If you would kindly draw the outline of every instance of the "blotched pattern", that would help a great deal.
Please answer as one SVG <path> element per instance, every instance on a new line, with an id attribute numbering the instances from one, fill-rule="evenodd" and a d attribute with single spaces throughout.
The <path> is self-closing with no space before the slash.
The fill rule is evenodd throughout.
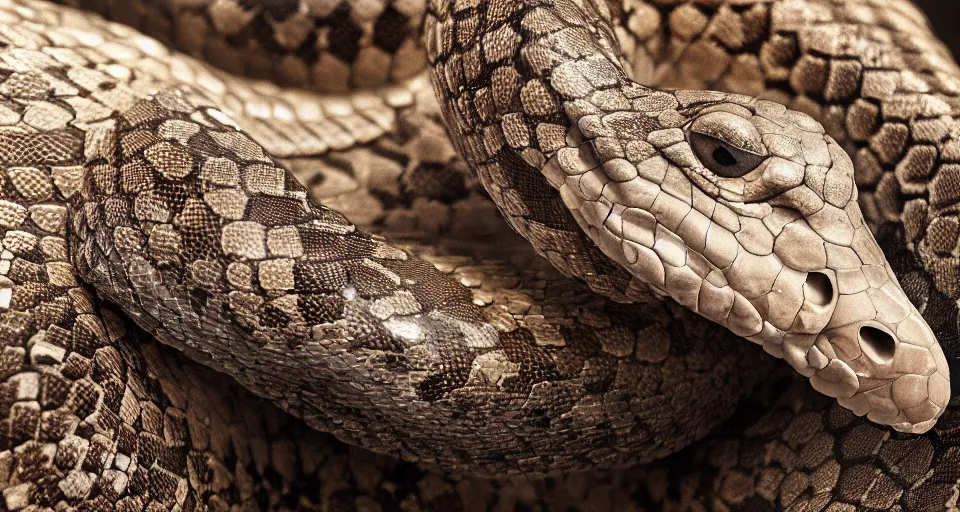
<path id="1" fill-rule="evenodd" d="M 38 36 L 10 51 L 8 66 L 26 70 L 6 81 L 11 118 L 2 143 L 8 169 L 0 218 L 9 237 L 1 299 L 14 348 L 32 346 L 39 331 L 67 331 L 49 339 L 58 355 L 50 364 L 54 374 L 72 353 L 77 311 L 98 311 L 74 274 L 80 274 L 154 336 L 223 371 L 307 422 L 358 444 L 406 458 L 467 471 L 496 474 L 625 465 L 660 457 L 696 440 L 732 412 L 735 402 L 765 374 L 734 371 L 741 358 L 756 364 L 755 351 L 723 348 L 730 337 L 663 305 L 623 306 L 598 299 L 541 268 L 514 278 L 500 265 L 487 273 L 468 259 L 455 264 L 435 259 L 448 273 L 463 272 L 456 280 L 377 237 L 363 233 L 339 214 L 309 202 L 306 191 L 271 155 L 285 156 L 302 175 L 318 167 L 323 177 L 314 192 L 334 195 L 337 165 L 346 160 L 369 174 L 342 178 L 364 183 L 395 216 L 386 223 L 400 232 L 409 207 L 436 200 L 458 207 L 466 218 L 490 210 L 462 176 L 445 176 L 453 153 L 435 122 L 418 118 L 437 106 L 412 107 L 420 100 L 416 81 L 399 88 L 409 92 L 388 137 L 347 150 L 320 146 L 308 157 L 275 147 L 270 154 L 232 123 L 251 119 L 249 109 L 211 106 L 231 96 L 212 94 L 213 86 L 164 87 L 164 75 L 173 83 L 173 64 L 205 76 L 203 66 L 181 56 L 173 57 L 118 27 L 38 3 L 34 9 L 9 7 L 1 11 Z M 95 318 L 84 319 L 78 339 L 99 346 L 128 332 L 114 320 L 109 329 Z M 116 439 L 117 425 L 96 423 L 98 390 L 75 392 L 95 404 L 78 416 L 95 424 L 83 432 Z M 83 303 L 31 321 L 22 319 L 27 311 L 52 300 Z M 386 187 L 392 169 L 373 166 L 375 158 L 395 164 L 405 154 L 414 155 L 397 175 L 403 192 Z M 59 46 L 60 30 L 67 45 L 85 40 L 91 47 L 75 55 Z M 177 480 L 175 503 L 187 498 L 187 484 Z M 335 100 L 340 105 L 358 104 L 364 93 Z M 138 65 L 150 72 L 122 74 L 117 68 Z M 10 500 L 33 501 L 32 486 Z M 113 39 L 122 36 L 134 46 L 128 53 Z M 25 391 L 21 400 L 31 407 L 38 396 Z M 97 53 L 100 47 L 119 54 L 123 61 Z M 166 468 L 182 478 L 182 465 Z M 125 394 L 123 378 L 113 393 Z M 124 467 L 129 479 L 139 466 Z M 342 108 L 342 115 L 368 115 Z M 690 413 L 694 401 L 703 414 Z M 60 486 L 56 472 L 49 485 Z"/>
<path id="2" fill-rule="evenodd" d="M 3 341 L 0 483 L 4 507 L 19 511 L 34 505 L 98 510 L 223 509 L 407 509 L 757 510 L 804 507 L 833 510 L 932 510 L 952 506 L 957 490 L 955 414 L 948 410 L 936 430 L 922 436 L 897 435 L 859 419 L 800 385 L 777 401 L 782 388 L 772 379 L 734 421 L 705 442 L 659 466 L 549 478 L 481 480 L 444 475 L 345 446 L 292 419 L 227 379 L 161 346 L 97 300 L 74 277 L 72 252 L 64 237 L 71 214 L 64 206 L 100 190 L 112 198 L 88 217 L 145 230 L 143 248 L 159 248 L 149 264 L 167 273 L 187 272 L 176 264 L 204 261 L 217 251 L 208 244 L 198 253 L 176 250 L 197 234 L 196 199 L 220 194 L 234 197 L 214 204 L 237 210 L 239 194 L 250 204 L 281 195 L 311 209 L 307 195 L 386 235 L 461 284 L 488 322 L 559 355 L 560 369 L 580 368 L 584 385 L 599 390 L 634 388 L 640 399 L 639 437 L 654 441 L 645 452 L 609 457 L 609 425 L 599 423 L 591 442 L 554 435 L 548 448 L 591 449 L 583 468 L 661 456 L 692 441 L 733 410 L 736 402 L 768 373 L 768 360 L 676 306 L 628 307 L 604 302 L 544 266 L 528 249 L 507 239 L 489 204 L 436 125 L 437 109 L 423 78 L 365 94 L 319 99 L 311 94 L 233 78 L 170 52 L 129 30 L 34 2 L 0 2 L 3 74 L 4 162 L 0 195 L 0 337 Z M 858 121 L 820 115 L 820 104 L 841 112 L 864 91 L 827 101 L 808 67 L 784 82 L 781 70 L 796 71 L 793 58 L 810 49 L 798 40 L 835 37 L 834 20 L 881 22 L 876 29 L 851 31 L 850 43 L 910 57 L 864 64 L 908 71 L 898 94 L 935 97 L 955 106 L 947 85 L 956 71 L 933 40 L 917 39 L 924 23 L 906 2 L 822 4 L 807 0 L 771 2 L 630 2 L 591 6 L 620 23 L 606 41 L 620 40 L 636 75 L 687 87 L 716 87 L 773 98 L 825 121 L 829 132 L 850 149 L 844 130 Z M 555 223 L 538 234 L 556 240 L 552 262 L 564 261 L 595 289 L 647 299 L 650 295 L 578 232 L 573 218 L 562 213 L 562 203 L 544 180 L 513 161 L 512 174 L 487 173 L 518 208 L 536 203 L 524 216 Z M 926 272 L 895 232 L 879 238 L 902 284 L 950 355 L 957 347 L 956 305 L 933 286 L 941 274 Z M 272 217 L 263 220 L 266 258 L 249 258 L 250 243 L 231 244 L 232 257 L 246 258 L 253 295 L 276 299 L 281 288 L 256 287 L 263 282 L 284 284 L 286 263 L 259 266 L 295 245 L 289 229 L 271 246 Z M 188 19 L 194 3 L 198 28 L 210 4 L 189 2 L 155 16 L 160 2 L 100 2 L 96 6 L 154 34 L 177 34 L 168 22 Z M 508 350 L 506 359 L 482 355 L 469 367 L 470 382 L 516 384 Z M 276 2 L 266 10 L 250 2 L 218 1 L 216 8 L 261 27 L 298 2 Z M 280 73 L 253 50 L 284 31 L 239 30 L 231 38 L 253 57 L 246 73 Z M 886 177 L 886 192 L 859 195 L 870 223 L 883 222 L 870 205 L 878 196 L 890 219 L 898 219 L 897 194 Z M 485 472 L 563 466 L 570 461 L 498 461 L 484 465 Z M 185 158 L 234 160 L 238 171 L 217 167 L 203 182 L 202 166 L 185 173 Z M 291 169 L 307 191 L 286 175 L 282 188 L 246 168 Z M 144 198 L 128 208 L 112 184 L 122 177 Z M 337 423 L 336 435 L 356 441 L 357 429 L 384 424 L 382 416 L 365 424 Z M 856 66 L 836 66 L 830 82 L 834 88 L 858 72 Z M 412 444 L 389 450 L 412 461 L 426 451 Z M 167 296 L 134 306 L 157 312 L 170 305 Z M 85 254 L 116 255 L 107 238 Z M 192 87 L 162 95 L 173 76 Z M 381 449 L 387 432 L 358 441 Z M 75 156 L 84 142 L 95 165 Z M 391 373 L 405 371 L 387 350 Z M 208 299 L 198 282 L 190 300 Z M 366 16 L 375 16 L 380 2 L 369 2 Z M 586 248 L 587 259 L 571 258 L 577 247 Z M 252 149 L 253 139 L 277 159 Z M 283 303 L 268 314 L 292 311 Z M 197 138 L 220 133 L 213 144 Z M 343 219 L 321 207 L 325 219 Z M 926 231 L 922 216 L 911 227 Z M 232 121 L 249 134 L 236 136 Z M 880 136 L 868 150 L 885 147 Z M 830 60 L 816 48 L 811 58 Z M 940 114 L 938 127 L 953 123 Z"/>
<path id="3" fill-rule="evenodd" d="M 811 117 L 774 103 L 736 95 L 698 91 L 655 91 L 630 81 L 620 67 L 613 34 L 591 20 L 605 8 L 562 1 L 546 5 L 491 2 L 478 5 L 439 3 L 427 20 L 428 49 L 437 93 L 446 106 L 446 120 L 456 143 L 513 226 L 565 273 L 584 277 L 597 292 L 635 299 L 642 288 L 666 296 L 764 346 L 764 350 L 787 361 L 820 391 L 834 397 L 860 415 L 907 432 L 923 432 L 931 428 L 950 400 L 949 369 L 933 334 L 902 291 L 860 214 L 850 159 Z M 539 235 L 536 209 L 523 196 L 550 196 L 545 181 L 555 189 L 577 223 L 606 255 L 639 280 L 614 289 L 578 250 L 566 258 L 551 238 Z M 527 175 L 523 186 L 504 188 L 504 181 Z M 570 221 L 559 216 L 559 232 L 567 231 Z"/>
<path id="4" fill-rule="evenodd" d="M 229 72 L 269 80 L 283 86 L 304 87 L 330 93 L 344 93 L 353 89 L 407 81 L 425 68 L 425 59 L 421 38 L 424 3 L 419 0 L 364 0 L 360 2 L 345 2 L 338 0 L 276 0 L 272 1 L 226 0 L 204 0 L 185 2 L 162 0 L 144 0 L 132 4 L 123 0 L 61 0 L 57 3 L 87 9 L 135 28 L 189 55 L 203 59 Z"/>

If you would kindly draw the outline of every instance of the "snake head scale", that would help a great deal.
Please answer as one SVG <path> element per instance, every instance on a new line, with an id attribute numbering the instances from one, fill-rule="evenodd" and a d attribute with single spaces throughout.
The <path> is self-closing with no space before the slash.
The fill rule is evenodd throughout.
<path id="1" fill-rule="evenodd" d="M 634 102 L 639 111 L 573 115 L 578 122 L 568 135 L 568 147 L 560 150 L 543 170 L 581 225 L 606 254 L 654 290 L 762 346 L 770 354 L 784 359 L 817 389 L 858 414 L 901 431 L 919 433 L 931 429 L 951 397 L 946 358 L 933 333 L 900 286 L 859 210 L 852 160 L 813 118 L 771 102 L 721 93 L 651 91 Z"/>

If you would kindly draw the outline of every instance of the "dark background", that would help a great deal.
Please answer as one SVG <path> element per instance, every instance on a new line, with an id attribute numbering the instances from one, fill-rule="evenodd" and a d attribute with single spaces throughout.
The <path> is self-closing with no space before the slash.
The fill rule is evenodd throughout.
<path id="1" fill-rule="evenodd" d="M 953 52 L 955 57 L 960 57 L 960 2 L 957 0 L 915 0 L 926 12 L 929 18 L 930 17 L 937 35 L 950 47 Z"/>

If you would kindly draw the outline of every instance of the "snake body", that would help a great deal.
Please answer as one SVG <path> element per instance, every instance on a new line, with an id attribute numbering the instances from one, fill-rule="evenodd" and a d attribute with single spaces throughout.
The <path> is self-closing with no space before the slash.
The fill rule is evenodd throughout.
<path id="1" fill-rule="evenodd" d="M 951 505 L 957 485 L 946 365 L 957 338 L 952 179 L 958 158 L 957 69 L 910 3 L 784 1 L 723 3 L 463 2 L 277 2 L 258 7 L 242 2 L 90 2 L 99 11 L 252 80 L 200 63 L 132 30 L 82 12 L 27 0 L 0 3 L 4 103 L 0 328 L 4 341 L 5 430 L 0 470 L 6 508 L 336 508 L 494 506 L 726 507 L 799 506 L 929 509 Z M 667 155 L 657 190 L 685 190 L 698 211 L 711 196 L 715 222 L 739 240 L 690 245 L 710 232 L 670 218 L 680 206 L 634 205 L 633 224 L 610 229 L 596 180 L 628 184 L 613 202 L 622 206 L 641 197 L 658 154 Z M 744 121 L 776 125 L 753 151 L 769 172 L 758 179 L 712 179 L 683 141 L 704 134 L 725 144 L 752 142 Z M 766 102 L 728 94 L 665 92 L 638 86 L 628 79 L 765 96 L 817 117 L 855 160 L 861 206 L 879 232 L 886 259 L 859 216 L 850 161 L 812 118 Z M 757 341 L 857 414 L 908 431 L 930 431 L 922 436 L 895 434 L 777 376 L 761 351 L 695 313 Z M 660 459 L 702 438 L 762 382 L 761 391 L 728 425 L 683 453 L 684 472 L 656 464 L 632 470 L 604 470 Z M 830 295 L 823 311 L 807 309 L 806 273 L 822 273 L 843 299 Z M 851 348 L 866 322 L 893 338 L 889 354 Z M 584 284 L 571 283 L 504 232 L 483 193 L 551 265 Z M 650 219 L 655 210 L 651 247 L 624 251 L 626 233 Z M 776 260 L 790 281 L 754 293 L 764 262 Z M 711 258 L 709 247 L 761 253 L 745 267 Z M 754 228 L 726 228 L 731 222 L 802 235 L 779 250 Z M 584 471 L 536 482 L 508 478 L 489 481 L 460 476 Z M 710 283 L 733 305 L 712 310 L 689 293 Z M 815 265 L 795 247 L 818 235 L 827 260 Z M 410 463 L 351 452 L 313 429 Z M 326 89 L 334 98 L 255 80 L 269 75 L 285 85 Z M 625 304 L 666 295 L 680 303 Z M 838 240 L 836 225 L 850 226 L 848 241 Z M 806 165 L 798 186 L 787 171 Z M 463 161 L 443 137 L 444 122 Z M 785 308 L 772 290 L 799 303 Z M 433 86 L 420 70 L 429 61 Z M 462 241 L 487 230 L 487 240 Z M 866 300 L 875 313 L 859 317 Z"/>

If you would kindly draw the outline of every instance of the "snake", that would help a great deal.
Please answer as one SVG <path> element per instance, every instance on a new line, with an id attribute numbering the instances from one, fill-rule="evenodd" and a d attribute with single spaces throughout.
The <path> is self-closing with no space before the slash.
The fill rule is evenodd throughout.
<path id="1" fill-rule="evenodd" d="M 950 368 L 958 355 L 958 184 L 960 180 L 960 69 L 909 0 L 276 0 L 0 1 L 0 324 L 2 387 L 0 487 L 5 510 L 485 510 L 936 510 L 956 508 L 960 493 L 956 408 L 950 406 Z"/>

